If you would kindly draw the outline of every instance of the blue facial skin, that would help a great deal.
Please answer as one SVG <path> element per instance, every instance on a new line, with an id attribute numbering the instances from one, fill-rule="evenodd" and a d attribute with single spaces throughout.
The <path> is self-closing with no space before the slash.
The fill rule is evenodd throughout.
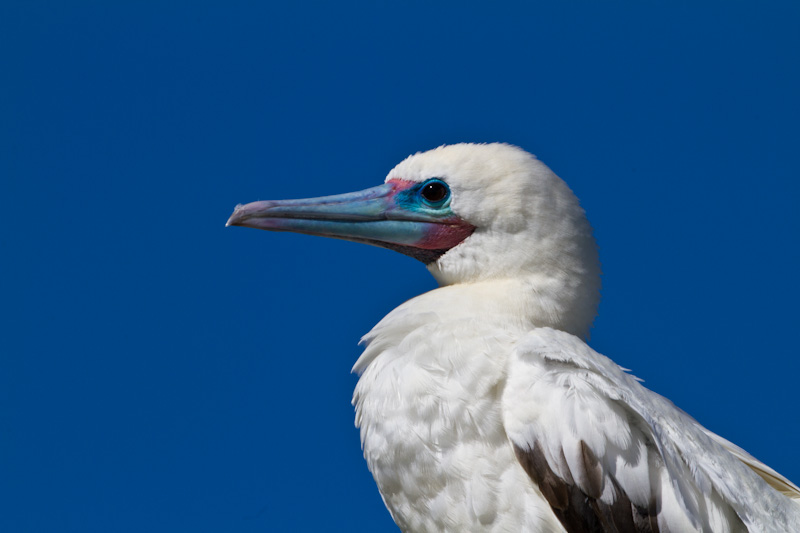
<path id="1" fill-rule="evenodd" d="M 395 202 L 398 207 L 411 211 L 437 218 L 446 218 L 454 215 L 450 207 L 451 196 L 450 189 L 444 181 L 438 178 L 433 178 L 417 184 L 409 188 L 396 194 L 395 197 Z M 443 192 L 442 198 L 433 200 L 425 197 L 426 189 L 429 193 L 433 188 Z"/>

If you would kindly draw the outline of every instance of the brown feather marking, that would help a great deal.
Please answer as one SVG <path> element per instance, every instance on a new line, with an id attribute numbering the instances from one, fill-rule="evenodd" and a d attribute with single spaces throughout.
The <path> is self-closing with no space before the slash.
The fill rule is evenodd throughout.
<path id="1" fill-rule="evenodd" d="M 629 498 L 616 483 L 614 483 L 615 493 L 615 498 L 613 504 L 609 505 L 605 504 L 609 509 L 611 518 L 616 528 L 620 531 L 638 531 L 633 518 L 633 506 Z"/>
<path id="2" fill-rule="evenodd" d="M 581 439 L 580 444 L 583 467 L 586 477 L 587 486 L 585 488 L 589 497 L 597 499 L 602 495 L 603 483 L 602 471 L 600 467 L 597 459 L 592 451 L 585 442 Z"/>
<path id="3" fill-rule="evenodd" d="M 633 520 L 637 531 L 641 531 L 643 533 L 660 533 L 657 518 L 657 514 L 655 511 L 655 503 L 651 500 L 650 510 L 644 508 L 636 505 L 632 506 Z"/>
<path id="4" fill-rule="evenodd" d="M 575 482 L 569 469 L 565 454 L 563 447 L 560 450 L 560 454 L 561 464 L 564 465 L 562 469 L 565 474 L 564 481 L 569 485 L 574 485 Z"/>
<path id="5" fill-rule="evenodd" d="M 545 498 L 552 508 L 562 510 L 568 506 L 569 502 L 569 496 L 567 487 L 550 468 L 542 452 L 534 445 L 533 449 L 529 451 L 525 451 L 515 445 L 515 453 L 520 463 L 531 478 L 537 485 Z"/>
<path id="6" fill-rule="evenodd" d="M 568 533 L 605 533 L 601 523 L 598 519 L 587 496 L 581 492 L 577 486 L 565 483 L 550 467 L 542 451 L 535 444 L 531 450 L 524 450 L 514 445 L 515 453 L 520 463 L 531 478 L 536 484 L 551 507 L 554 513 Z"/>
<path id="7" fill-rule="evenodd" d="M 641 507 L 633 504 L 618 484 L 612 479 L 615 491 L 615 501 L 609 505 L 598 499 L 602 493 L 603 481 L 602 472 L 596 457 L 585 443 L 581 440 L 581 454 L 587 487 L 591 494 L 584 493 L 573 479 L 574 476 L 567 472 L 568 481 L 558 476 L 550 466 L 541 449 L 535 443 L 532 449 L 526 450 L 514 445 L 515 454 L 522 467 L 538 487 L 556 516 L 568 533 L 666 533 L 659 530 L 657 519 L 657 505 L 655 501 L 649 502 L 649 508 Z M 563 450 L 561 450 L 561 460 L 566 464 Z"/>

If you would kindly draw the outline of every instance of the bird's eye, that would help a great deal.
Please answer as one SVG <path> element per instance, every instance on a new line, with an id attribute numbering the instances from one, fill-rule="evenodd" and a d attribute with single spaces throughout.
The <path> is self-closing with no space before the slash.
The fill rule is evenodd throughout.
<path id="1" fill-rule="evenodd" d="M 450 190 L 446 183 L 438 179 L 431 179 L 423 185 L 420 191 L 420 195 L 425 203 L 433 207 L 440 207 L 450 197 Z"/>

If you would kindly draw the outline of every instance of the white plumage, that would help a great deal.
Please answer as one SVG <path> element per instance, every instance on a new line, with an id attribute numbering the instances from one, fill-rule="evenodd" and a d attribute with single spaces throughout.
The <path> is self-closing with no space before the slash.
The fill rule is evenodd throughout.
<path id="1" fill-rule="evenodd" d="M 584 343 L 599 300 L 599 263 L 591 229 L 573 193 L 551 170 L 521 149 L 503 144 L 444 146 L 409 157 L 390 172 L 386 182 L 399 190 L 417 191 L 411 184 L 445 183 L 450 189 L 445 204 L 412 203 L 404 196 L 405 221 L 426 221 L 426 235 L 438 235 L 457 223 L 469 224 L 475 231 L 447 248 L 419 254 L 442 287 L 400 305 L 364 336 L 365 350 L 353 368 L 360 376 L 353 400 L 365 457 L 393 519 L 405 531 L 800 532 L 800 489 L 734 445 L 715 435 Z M 263 218 L 287 217 L 274 204 L 236 208 L 231 224 L 328 235 L 388 246 L 412 255 L 415 244 L 395 237 L 365 238 L 363 215 L 358 230 L 266 226 Z M 321 217 L 292 205 L 294 219 Z M 399 219 L 389 209 L 375 225 Z M 434 220 L 437 210 L 451 209 L 453 217 Z"/>

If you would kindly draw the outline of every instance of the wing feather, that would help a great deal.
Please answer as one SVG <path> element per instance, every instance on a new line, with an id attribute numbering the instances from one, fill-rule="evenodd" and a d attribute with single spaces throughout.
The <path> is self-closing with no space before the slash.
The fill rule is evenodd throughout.
<path id="1" fill-rule="evenodd" d="M 768 484 L 774 489 L 790 498 L 800 501 L 800 488 L 784 476 L 765 464 L 755 458 L 743 449 L 721 437 L 703 428 L 707 435 L 722 446 L 738 459 L 755 472 Z"/>
<path id="2" fill-rule="evenodd" d="M 783 495 L 798 489 L 793 484 L 740 449 L 709 432 L 667 400 L 643 387 L 634 377 L 572 335 L 542 327 L 528 334 L 518 345 L 509 362 L 508 379 L 503 396 L 503 421 L 519 462 L 539 488 L 567 532 L 589 531 L 626 533 L 692 531 L 736 532 L 743 531 L 800 531 L 800 505 Z"/>

